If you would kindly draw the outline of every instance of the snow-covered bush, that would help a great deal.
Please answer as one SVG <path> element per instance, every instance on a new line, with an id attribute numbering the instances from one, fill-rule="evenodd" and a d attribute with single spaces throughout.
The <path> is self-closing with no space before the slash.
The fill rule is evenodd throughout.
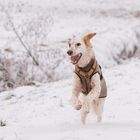
<path id="1" fill-rule="evenodd" d="M 24 85 L 29 83 L 33 83 L 30 81 L 50 81 L 51 79 L 51 74 L 53 67 L 49 69 L 51 72 L 47 73 L 44 69 L 43 64 L 45 62 L 43 58 L 44 54 L 46 51 L 41 49 L 44 47 L 46 50 L 47 46 L 47 37 L 53 25 L 53 20 L 50 14 L 44 14 L 44 13 L 39 7 L 36 11 L 36 13 L 28 13 L 27 11 L 33 8 L 33 7 L 28 4 L 21 2 L 18 3 L 10 2 L 5 5 L 1 4 L 0 5 L 0 14 L 2 15 L 3 19 L 1 22 L 2 26 L 3 24 L 3 29 L 6 34 L 6 40 L 4 45 L 4 49 L 2 48 L 0 52 L 0 77 L 1 77 L 0 81 L 1 87 L 0 91 L 7 89 L 7 87 L 16 87 L 20 85 Z"/>
<path id="2" fill-rule="evenodd" d="M 130 12 L 129 9 L 120 9 L 120 7 L 117 9 L 113 9 L 112 7 L 102 8 L 101 9 L 95 6 L 88 7 L 90 4 L 86 5 L 86 0 L 82 6 L 84 7 L 70 6 L 67 10 L 62 3 L 56 9 L 56 5 L 49 5 L 45 7 L 35 6 L 29 4 L 24 2 L 17 2 L 11 1 L 6 3 L 0 3 L 0 15 L 2 20 L 0 20 L 0 30 L 4 33 L 0 35 L 1 46 L 0 51 L 0 91 L 6 90 L 12 88 L 23 85 L 35 84 L 36 81 L 41 82 L 49 82 L 70 77 L 72 73 L 73 66 L 69 62 L 68 57 L 66 53 L 66 39 L 72 35 L 80 36 L 79 31 L 83 34 L 87 27 L 94 31 L 97 29 L 97 35 L 92 41 L 98 62 L 104 67 L 109 67 L 118 64 L 122 63 L 122 60 L 135 56 L 139 56 L 140 44 L 140 26 L 133 22 L 134 26 L 127 28 L 123 28 L 128 24 L 121 19 L 126 20 L 130 18 L 135 18 L 139 17 L 139 11 L 134 11 Z M 118 28 L 118 24 L 113 21 L 121 21 Z M 50 9 L 52 8 L 55 14 L 53 15 Z M 73 17 L 73 21 L 71 22 L 71 18 L 69 17 Z M 104 24 L 108 23 L 108 25 Z M 49 40 L 51 37 L 51 41 Z"/>
<path id="3" fill-rule="evenodd" d="M 0 120 L 0 127 L 3 127 L 7 125 L 6 122 L 7 121 Z"/>

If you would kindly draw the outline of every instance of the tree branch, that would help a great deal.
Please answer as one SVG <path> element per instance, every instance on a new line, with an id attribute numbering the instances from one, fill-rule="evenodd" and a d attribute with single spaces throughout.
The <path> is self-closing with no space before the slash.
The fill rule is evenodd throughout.
<path id="1" fill-rule="evenodd" d="M 23 41 L 19 34 L 18 33 L 14 25 L 14 24 L 11 19 L 7 11 L 6 10 L 6 14 L 10 24 L 15 34 L 19 40 L 22 45 L 28 53 L 32 59 L 35 64 L 35 65 L 39 66 L 39 63 L 32 54 L 31 52 Z"/>

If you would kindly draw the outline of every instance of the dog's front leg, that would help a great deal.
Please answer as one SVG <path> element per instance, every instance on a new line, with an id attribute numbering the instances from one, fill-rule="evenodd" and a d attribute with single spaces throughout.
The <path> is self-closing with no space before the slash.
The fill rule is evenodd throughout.
<path id="1" fill-rule="evenodd" d="M 95 74 L 93 78 L 92 76 L 91 83 L 92 89 L 91 90 L 87 95 L 83 95 L 83 104 L 82 102 L 83 106 L 82 107 L 84 111 L 89 112 L 90 110 L 90 105 L 92 104 L 93 100 L 98 100 L 100 95 L 101 87 L 100 82 L 100 78 L 98 74 Z"/>
<path id="2" fill-rule="evenodd" d="M 93 101 L 94 100 L 98 101 L 99 99 L 101 89 L 100 80 L 99 74 L 98 73 L 94 75 L 91 80 L 91 84 L 92 88 L 90 92 L 89 92 L 87 96 L 85 95 L 83 95 L 83 100 L 81 112 L 81 119 L 83 123 L 84 124 L 85 124 L 87 115 L 90 111 L 90 108 Z"/>
<path id="3" fill-rule="evenodd" d="M 82 107 L 82 111 L 89 113 L 90 111 L 90 101 L 88 96 L 84 95 L 83 96 Z"/>
<path id="4" fill-rule="evenodd" d="M 94 110 L 97 116 L 97 122 L 100 122 L 102 119 L 103 101 L 100 100 L 99 95 L 100 97 L 101 87 L 101 83 L 99 74 L 95 74 L 92 78 L 91 80 L 93 81 L 91 81 L 92 89 L 88 95 L 88 96 L 90 103 L 93 103 L 94 101 Z"/>
<path id="5" fill-rule="evenodd" d="M 92 88 L 88 95 L 87 95 L 90 102 L 92 102 L 94 100 L 98 100 L 100 95 L 101 89 L 101 83 L 99 74 L 98 73 L 94 75 L 91 80 L 91 84 Z"/>
<path id="6" fill-rule="evenodd" d="M 81 84 L 79 79 L 75 73 L 74 77 L 74 81 L 73 84 L 74 82 L 73 86 L 72 95 L 70 101 L 70 102 L 72 105 L 76 110 L 80 110 L 82 105 L 81 102 L 78 97 L 79 97 L 81 90 Z"/>
<path id="7" fill-rule="evenodd" d="M 78 98 L 77 94 L 74 94 L 77 92 L 73 92 L 70 100 L 71 105 L 77 110 L 80 110 L 82 105 L 81 102 Z"/>

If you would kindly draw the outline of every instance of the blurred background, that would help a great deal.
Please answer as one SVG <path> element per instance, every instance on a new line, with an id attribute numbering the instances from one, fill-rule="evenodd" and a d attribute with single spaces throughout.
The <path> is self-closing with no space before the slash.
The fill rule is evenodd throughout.
<path id="1" fill-rule="evenodd" d="M 2 91 L 24 85 L 33 85 L 37 83 L 45 83 L 65 79 L 71 77 L 73 68 L 66 53 L 67 47 L 67 40 L 74 35 L 82 37 L 84 35 L 89 32 L 97 32 L 96 37 L 92 41 L 97 58 L 100 64 L 105 68 L 109 68 L 115 65 L 120 64 L 125 60 L 134 57 L 140 57 L 140 0 L 69 0 L 19 0 L 8 0 L 4 1 L 0 0 L 0 18 L 1 16 L 0 25 L 0 91 Z"/>

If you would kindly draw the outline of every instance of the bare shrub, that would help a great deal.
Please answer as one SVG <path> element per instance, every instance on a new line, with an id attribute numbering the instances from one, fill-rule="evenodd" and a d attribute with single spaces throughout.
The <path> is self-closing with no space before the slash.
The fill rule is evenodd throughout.
<path id="1" fill-rule="evenodd" d="M 27 13 L 25 10 L 33 8 L 29 5 L 21 2 L 17 3 L 10 2 L 5 6 L 0 4 L 0 9 L 3 14 L 5 19 L 2 24 L 4 29 L 7 34 L 7 39 L 5 45 L 5 49 L 0 51 L 0 84 L 1 86 L 0 91 L 6 90 L 12 88 L 19 86 L 26 85 L 34 85 L 35 81 L 44 82 L 48 82 L 52 81 L 59 80 L 62 74 L 59 66 L 64 64 L 62 63 L 65 62 L 65 56 L 62 50 L 64 50 L 57 47 L 53 48 L 55 46 L 48 46 L 47 41 L 48 35 L 52 28 L 53 24 L 53 20 L 51 16 L 45 12 L 38 9 L 37 13 Z M 60 47 L 63 44 L 59 43 Z"/>

